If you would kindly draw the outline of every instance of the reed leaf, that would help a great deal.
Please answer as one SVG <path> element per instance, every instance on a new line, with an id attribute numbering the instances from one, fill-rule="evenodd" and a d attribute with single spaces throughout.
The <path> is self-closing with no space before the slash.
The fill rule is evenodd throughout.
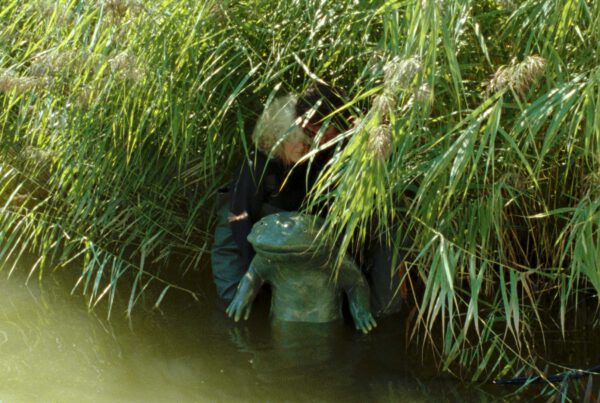
<path id="1" fill-rule="evenodd" d="M 325 146 L 338 150 L 310 193 L 309 207 L 329 205 L 322 236 L 339 241 L 338 263 L 348 251 L 356 251 L 367 238 L 382 239 L 398 248 L 409 246 L 404 280 L 413 286 L 412 302 L 418 313 L 410 324 L 412 337 L 434 346 L 442 367 L 473 380 L 520 372 L 533 366 L 541 353 L 533 343 L 534 335 L 552 328 L 550 317 L 557 313 L 564 336 L 572 324 L 567 314 L 597 302 L 600 294 L 600 123 L 600 61 L 596 47 L 600 39 L 600 4 L 587 0 L 524 1 L 424 0 L 291 1 L 279 3 L 265 0 L 218 1 L 164 0 L 156 1 L 4 0 L 0 9 L 0 235 L 0 257 L 4 259 L 31 252 L 41 257 L 32 268 L 40 275 L 51 268 L 62 269 L 76 261 L 81 268 L 79 285 L 92 307 L 105 299 L 110 307 L 119 283 L 129 288 L 129 314 L 150 284 L 159 283 L 163 289 L 155 305 L 178 290 L 197 298 L 203 285 L 173 282 L 189 269 L 204 269 L 214 224 L 216 190 L 228 181 L 237 162 L 250 150 L 250 132 L 266 100 L 285 92 L 299 93 L 317 79 L 348 89 L 348 107 L 360 113 L 360 124 Z"/>

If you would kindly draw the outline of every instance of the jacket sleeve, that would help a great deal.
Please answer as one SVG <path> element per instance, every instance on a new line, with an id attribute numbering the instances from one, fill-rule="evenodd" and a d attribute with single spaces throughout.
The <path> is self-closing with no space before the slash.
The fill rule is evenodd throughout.
<path id="1" fill-rule="evenodd" d="M 255 154 L 244 160 L 239 168 L 231 186 L 230 205 L 230 213 L 229 220 L 233 238 L 240 251 L 246 267 L 248 267 L 254 255 L 254 251 L 251 245 L 247 239 L 253 225 L 257 221 L 263 199 L 263 192 L 260 180 L 265 164 L 260 155 Z"/>

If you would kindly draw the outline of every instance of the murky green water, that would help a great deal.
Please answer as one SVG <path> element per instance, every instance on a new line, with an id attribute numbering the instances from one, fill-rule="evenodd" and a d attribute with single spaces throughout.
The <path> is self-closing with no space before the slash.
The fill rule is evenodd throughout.
<path id="1" fill-rule="evenodd" d="M 235 325 L 208 301 L 197 302 L 174 294 L 163 303 L 160 311 L 139 306 L 131 322 L 125 319 L 123 302 L 116 302 L 111 320 L 107 322 L 103 308 L 89 313 L 78 290 L 71 296 L 72 276 L 46 275 L 41 286 L 34 278 L 25 286 L 26 270 L 16 270 L 8 280 L 6 270 L 0 273 L 0 402 L 106 402 L 133 401 L 156 402 L 213 402 L 248 401 L 264 402 L 303 401 L 350 402 L 490 401 L 489 396 L 477 391 L 467 391 L 450 379 L 435 378 L 433 369 L 420 366 L 420 352 L 408 353 L 400 342 L 405 338 L 399 318 L 392 318 L 380 324 L 377 331 L 367 336 L 356 333 L 349 324 L 320 325 L 271 323 L 267 317 L 266 301 L 264 297 L 247 324 Z"/>

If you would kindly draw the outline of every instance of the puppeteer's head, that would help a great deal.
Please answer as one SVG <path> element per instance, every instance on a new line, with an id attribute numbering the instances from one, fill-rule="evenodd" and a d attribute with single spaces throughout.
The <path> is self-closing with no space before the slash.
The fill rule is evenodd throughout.
<path id="1" fill-rule="evenodd" d="M 351 127 L 352 119 L 351 110 L 349 107 L 347 96 L 344 90 L 338 87 L 329 85 L 322 82 L 317 82 L 305 91 L 296 102 L 295 113 L 299 120 L 301 126 L 306 134 L 315 140 L 320 145 L 324 144 L 338 135 Z"/>
<path id="2" fill-rule="evenodd" d="M 267 106 L 258 120 L 253 133 L 253 140 L 257 148 L 265 153 L 281 160 L 287 165 L 291 165 L 299 161 L 309 151 L 312 140 L 302 129 L 296 116 L 296 111 L 297 97 L 293 95 L 287 95 L 275 99 Z"/>

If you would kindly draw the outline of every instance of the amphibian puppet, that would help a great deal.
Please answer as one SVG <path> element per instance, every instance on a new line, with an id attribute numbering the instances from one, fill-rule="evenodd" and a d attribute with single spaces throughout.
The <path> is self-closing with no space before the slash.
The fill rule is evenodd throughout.
<path id="1" fill-rule="evenodd" d="M 283 212 L 266 216 L 254 225 L 248 237 L 256 253 L 247 272 L 240 283 L 234 298 L 225 312 L 236 321 L 249 318 L 252 303 L 262 285 L 266 282 L 272 285 L 271 315 L 275 320 L 319 323 L 335 321 L 342 318 L 342 292 L 346 293 L 356 328 L 364 333 L 371 331 L 377 325 L 370 311 L 369 287 L 363 273 L 350 257 L 345 257 L 339 271 L 337 281 L 333 277 L 333 246 L 316 240 L 320 226 L 317 218 L 297 213 Z"/>

